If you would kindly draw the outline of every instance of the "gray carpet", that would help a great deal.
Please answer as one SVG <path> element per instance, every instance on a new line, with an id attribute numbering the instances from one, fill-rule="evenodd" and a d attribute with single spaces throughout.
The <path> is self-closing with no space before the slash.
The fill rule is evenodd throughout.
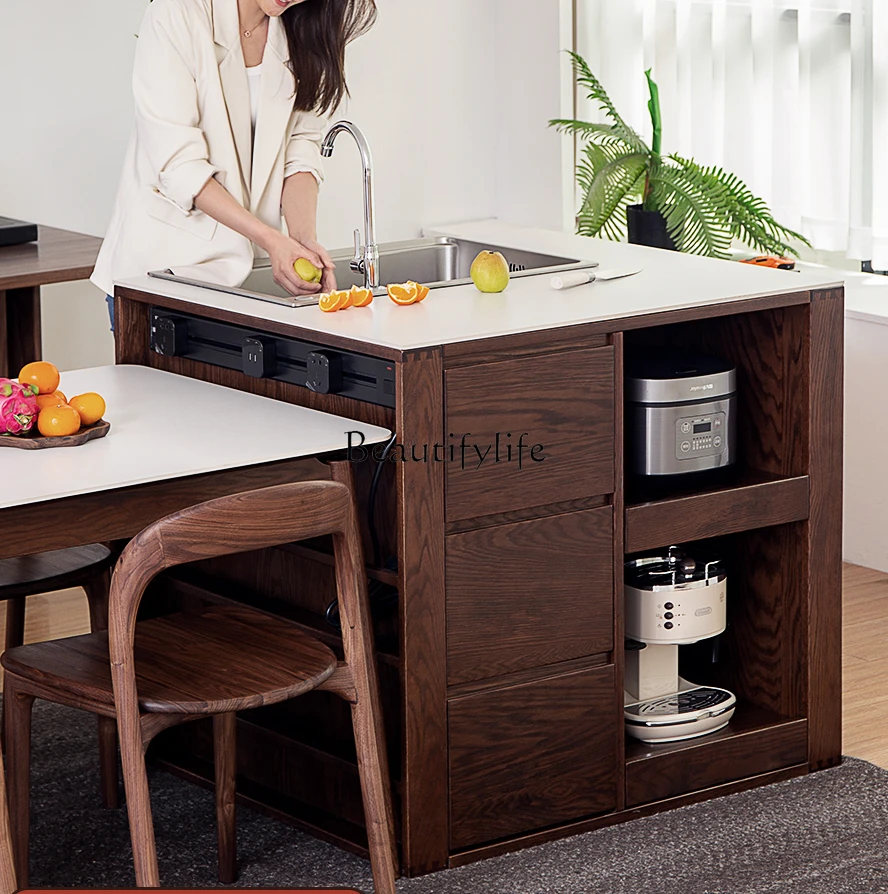
<path id="1" fill-rule="evenodd" d="M 772 894 L 888 894 L 888 772 L 860 760 L 848 759 L 839 768 L 579 836 L 458 869 L 398 883 L 403 894 Z M 32 853 L 32 887 L 117 887 L 133 884 L 125 811 L 103 811 L 97 803 L 94 720 L 83 713 L 38 703 L 34 718 Z M 239 810 L 240 885 L 251 887 L 352 886 L 368 893 L 371 889 L 368 863 L 246 809 Z M 160 772 L 153 772 L 151 782 L 162 883 L 171 887 L 211 887 L 215 885 L 215 835 L 211 794 Z"/>

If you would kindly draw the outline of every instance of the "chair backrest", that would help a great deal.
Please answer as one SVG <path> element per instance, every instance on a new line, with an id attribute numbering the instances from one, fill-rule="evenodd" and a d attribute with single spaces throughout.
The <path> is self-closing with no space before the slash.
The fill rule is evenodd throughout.
<path id="1" fill-rule="evenodd" d="M 137 698 L 133 660 L 133 645 L 137 612 L 146 588 L 157 574 L 164 570 L 184 563 L 263 548 L 328 534 L 333 534 L 338 592 L 365 587 L 363 557 L 355 514 L 351 472 L 346 463 L 336 463 L 340 480 L 297 482 L 226 496 L 187 508 L 159 520 L 143 530 L 125 547 L 113 575 L 109 600 L 109 645 L 118 715 L 124 706 L 134 708 Z"/>

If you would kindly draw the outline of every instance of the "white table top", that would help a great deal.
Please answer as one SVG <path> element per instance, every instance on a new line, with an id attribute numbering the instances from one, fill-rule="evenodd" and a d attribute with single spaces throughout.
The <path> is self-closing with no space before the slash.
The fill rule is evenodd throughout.
<path id="1" fill-rule="evenodd" d="M 561 292 L 551 289 L 548 275 L 514 278 L 502 294 L 482 294 L 472 285 L 435 289 L 422 303 L 400 308 L 384 297 L 375 299 L 372 306 L 325 314 L 314 306 L 292 308 L 221 292 L 178 284 L 145 276 L 130 280 L 121 285 L 255 318 L 257 322 L 267 320 L 398 350 L 407 350 L 648 314 L 838 285 L 843 279 L 831 270 L 803 273 L 764 268 L 534 228 L 519 228 L 492 220 L 426 230 L 424 235 L 453 236 L 492 247 L 512 247 L 598 262 L 603 269 L 641 269 L 640 274 L 624 279 L 590 284 Z"/>
<path id="2" fill-rule="evenodd" d="M 369 445 L 389 439 L 389 430 L 341 417 L 145 367 L 121 365 L 63 372 L 60 387 L 68 397 L 90 391 L 100 392 L 107 404 L 105 418 L 112 426 L 107 436 L 79 446 L 38 450 L 0 449 L 0 508 L 16 506 L 159 481 L 320 454 L 349 447 L 347 431 L 361 432 Z"/>

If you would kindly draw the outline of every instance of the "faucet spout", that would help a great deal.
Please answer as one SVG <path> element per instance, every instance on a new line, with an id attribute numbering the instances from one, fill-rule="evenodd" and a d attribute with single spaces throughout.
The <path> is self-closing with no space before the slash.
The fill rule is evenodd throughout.
<path id="1" fill-rule="evenodd" d="M 363 172 L 364 247 L 362 257 L 360 251 L 356 252 L 356 257 L 352 264 L 352 269 L 363 273 L 365 288 L 376 289 L 379 285 L 379 252 L 375 232 L 375 215 L 372 170 L 372 158 L 369 145 L 363 132 L 354 123 L 342 119 L 331 126 L 321 143 L 321 153 L 324 158 L 332 157 L 335 140 L 341 132 L 348 132 L 356 142 L 360 154 Z"/>

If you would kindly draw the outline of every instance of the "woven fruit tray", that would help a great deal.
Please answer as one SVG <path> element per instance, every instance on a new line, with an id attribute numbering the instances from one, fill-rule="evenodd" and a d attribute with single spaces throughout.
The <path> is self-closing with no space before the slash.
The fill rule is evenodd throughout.
<path id="1" fill-rule="evenodd" d="M 0 447 L 10 447 L 24 449 L 37 449 L 78 446 L 92 440 L 104 437 L 110 430 L 110 424 L 104 420 L 100 420 L 92 425 L 81 428 L 76 434 L 62 436 L 48 437 L 35 433 L 13 435 L 9 434 L 0 435 Z"/>

